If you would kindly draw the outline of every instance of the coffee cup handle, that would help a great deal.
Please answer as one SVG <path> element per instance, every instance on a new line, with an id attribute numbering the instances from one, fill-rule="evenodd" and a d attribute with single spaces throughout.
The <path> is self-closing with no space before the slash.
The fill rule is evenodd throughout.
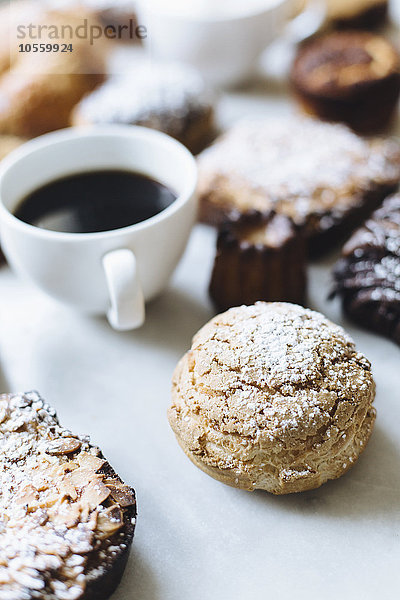
<path id="1" fill-rule="evenodd" d="M 107 317 L 110 324 L 115 330 L 122 331 L 126 331 L 138 328 L 144 323 L 145 317 L 145 309 L 144 298 L 138 274 L 136 257 L 132 251 L 128 249 L 119 249 L 108 252 L 102 259 L 108 289 L 110 298 L 110 307 L 107 313 Z"/>
<path id="2" fill-rule="evenodd" d="M 285 31 L 285 36 L 293 43 L 299 43 L 305 40 L 319 31 L 326 19 L 326 15 L 327 11 L 326 6 L 326 1 L 322 0 L 309 0 L 308 3 L 299 14 L 287 23 Z"/>
<path id="3" fill-rule="evenodd" d="M 290 68 L 295 56 L 297 45 L 319 31 L 326 21 L 326 2 L 323 0 L 310 0 L 305 7 L 297 16 L 287 22 L 281 36 L 269 45 L 260 56 L 259 65 L 261 73 L 271 79 L 286 80 L 289 74 Z"/>

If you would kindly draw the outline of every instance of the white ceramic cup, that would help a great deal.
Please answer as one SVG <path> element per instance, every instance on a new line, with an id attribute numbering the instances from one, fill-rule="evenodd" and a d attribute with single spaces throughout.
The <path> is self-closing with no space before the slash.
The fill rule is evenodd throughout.
<path id="1" fill-rule="evenodd" d="M 186 0 L 181 9 L 165 0 L 139 0 L 139 20 L 147 27 L 148 34 L 145 42 L 150 56 L 156 60 L 177 61 L 187 63 L 197 68 L 203 75 L 208 83 L 215 86 L 227 86 L 241 82 L 252 77 L 257 71 L 259 60 L 265 48 L 280 35 L 288 36 L 295 42 L 314 33 L 323 23 L 325 17 L 324 0 L 313 0 L 299 16 L 291 20 L 294 9 L 294 0 L 259 0 L 235 2 L 235 6 L 229 10 L 229 3 L 225 2 L 227 9 L 222 11 L 217 0 L 207 12 L 191 12 L 190 6 L 191 0 Z"/>
<path id="2" fill-rule="evenodd" d="M 195 191 L 197 180 L 197 170 L 194 158 L 183 145 L 166 135 L 146 128 L 121 125 L 80 129 L 68 129 L 44 135 L 26 143 L 7 157 L 0 165 L 0 226 L 1 244 L 10 265 L 19 273 L 28 278 L 49 295 L 82 311 L 94 314 L 107 314 L 110 323 L 117 331 L 138 328 L 145 320 L 144 302 L 157 296 L 166 285 L 184 250 L 196 215 Z M 65 233 L 50 231 L 24 223 L 13 215 L 13 211 L 25 196 L 46 183 L 75 173 L 114 168 L 142 173 L 166 185 L 177 194 L 177 199 L 160 213 L 140 223 L 116 230 L 94 233 Z"/>

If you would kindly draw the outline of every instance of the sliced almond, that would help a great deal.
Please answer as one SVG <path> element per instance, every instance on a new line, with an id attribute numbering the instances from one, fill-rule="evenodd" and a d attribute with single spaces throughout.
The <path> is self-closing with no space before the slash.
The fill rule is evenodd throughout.
<path id="1" fill-rule="evenodd" d="M 47 445 L 46 452 L 51 455 L 59 455 L 70 454 L 80 449 L 81 443 L 78 439 L 70 437 L 65 437 L 54 440 Z"/>
<path id="2" fill-rule="evenodd" d="M 115 501 L 122 507 L 132 506 L 135 502 L 135 497 L 131 490 L 128 486 L 117 480 L 113 480 L 105 479 L 104 483 L 110 491 L 113 499 Z"/>
<path id="3" fill-rule="evenodd" d="M 6 419 L 8 415 L 8 412 L 7 407 L 1 406 L 0 407 L 0 424 L 4 422 Z"/>
<path id="4" fill-rule="evenodd" d="M 56 483 L 57 490 L 59 491 L 61 498 L 68 497 L 73 500 L 77 500 L 78 494 L 75 486 L 71 483 L 71 479 L 70 474 L 66 474 L 62 479 L 62 480 Z"/>
<path id="5" fill-rule="evenodd" d="M 95 482 L 100 481 L 101 483 L 104 475 L 96 474 L 93 470 L 80 467 L 69 474 L 68 479 L 71 483 L 73 485 L 79 488 L 82 488 L 88 485 L 90 482 L 95 481 Z"/>
<path id="6" fill-rule="evenodd" d="M 58 466 L 58 472 L 62 474 L 70 472 L 78 468 L 79 468 L 79 466 L 78 462 L 75 462 L 71 460 L 66 460 L 68 461 Z"/>
<path id="7" fill-rule="evenodd" d="M 56 507 L 53 514 L 51 514 L 51 519 L 53 523 L 58 524 L 62 524 L 69 528 L 73 527 L 78 524 L 80 517 L 80 506 L 77 502 L 73 503 L 63 502 L 61 505 Z"/>
<path id="8" fill-rule="evenodd" d="M 123 517 L 121 509 L 117 506 L 113 505 L 104 511 L 99 513 L 97 521 L 97 529 L 100 534 L 100 539 L 108 538 L 120 529 L 123 525 Z"/>
<path id="9" fill-rule="evenodd" d="M 40 495 L 40 496 L 36 503 L 36 508 L 41 508 L 45 509 L 50 508 L 56 504 L 59 500 L 59 496 L 58 492 L 54 489 L 52 489 L 52 490 Z"/>
<path id="10" fill-rule="evenodd" d="M 91 454 L 87 452 L 82 451 L 76 458 L 77 462 L 78 462 L 80 467 L 87 469 L 94 470 L 92 471 L 97 471 L 105 464 L 105 460 Z"/>
<path id="11" fill-rule="evenodd" d="M 28 483 L 21 491 L 16 501 L 17 504 L 26 504 L 28 505 L 33 503 L 38 500 L 39 496 L 38 490 L 32 485 Z"/>
<path id="12" fill-rule="evenodd" d="M 80 501 L 82 506 L 86 505 L 90 511 L 96 508 L 103 502 L 107 499 L 110 494 L 110 490 L 100 481 L 92 481 L 84 488 Z"/>

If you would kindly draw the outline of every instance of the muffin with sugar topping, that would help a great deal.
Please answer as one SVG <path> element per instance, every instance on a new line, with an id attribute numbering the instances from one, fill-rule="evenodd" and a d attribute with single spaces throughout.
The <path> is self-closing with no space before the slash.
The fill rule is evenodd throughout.
<path id="1" fill-rule="evenodd" d="M 227 484 L 247 490 L 262 489 L 278 495 L 317 488 L 328 480 L 340 477 L 355 463 L 370 437 L 375 419 L 375 411 L 372 405 L 376 392 L 369 361 L 356 350 L 354 343 L 342 328 L 332 323 L 319 313 L 292 304 L 259 302 L 254 305 L 235 308 L 215 317 L 195 335 L 192 346 L 177 365 L 173 378 L 172 403 L 167 416 L 180 445 L 191 460 L 206 473 Z"/>
<path id="2" fill-rule="evenodd" d="M 395 190 L 400 178 L 400 147 L 396 141 L 380 139 L 365 140 L 342 125 L 319 122 L 313 119 L 292 116 L 285 118 L 253 118 L 242 121 L 234 126 L 199 156 L 200 220 L 216 225 L 228 218 L 233 209 L 243 214 L 255 210 L 266 213 L 271 209 L 290 218 L 304 233 L 308 240 L 308 247 L 312 254 L 320 254 L 329 249 L 362 222 L 387 194 Z"/>
<path id="3" fill-rule="evenodd" d="M 212 138 L 214 131 L 214 114 L 212 97 L 199 73 L 191 67 L 174 63 L 162 63 L 136 58 L 131 63 L 127 72 L 112 77 L 92 93 L 86 96 L 76 107 L 72 116 L 72 124 L 76 126 L 94 124 L 125 124 L 145 126 L 161 131 L 175 138 L 189 148 L 194 153 L 200 152 Z"/>

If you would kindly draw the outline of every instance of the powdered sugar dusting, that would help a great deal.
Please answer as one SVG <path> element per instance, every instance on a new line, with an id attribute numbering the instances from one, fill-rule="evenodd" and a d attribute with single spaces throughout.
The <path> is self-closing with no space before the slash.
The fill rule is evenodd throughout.
<path id="1" fill-rule="evenodd" d="M 342 328 L 333 324 L 320 314 L 292 304 L 259 302 L 254 305 L 237 307 L 215 317 L 198 332 L 189 351 L 178 364 L 173 377 L 173 401 L 169 413 L 169 420 L 181 444 L 190 457 L 210 474 L 223 481 L 245 489 L 265 489 L 278 494 L 316 488 L 328 479 L 340 476 L 357 458 L 370 435 L 376 414 L 371 405 L 376 394 L 369 361 L 357 351 L 353 342 Z"/>
<path id="2" fill-rule="evenodd" d="M 202 385 L 202 393 L 213 385 L 213 393 L 220 395 L 222 413 L 230 414 L 236 410 L 245 411 L 249 434 L 267 419 L 269 425 L 281 429 L 296 429 L 303 421 L 307 421 L 309 429 L 312 423 L 322 425 L 327 422 L 327 407 L 333 407 L 339 398 L 350 401 L 360 393 L 366 393 L 371 383 L 369 362 L 364 356 L 356 352 L 353 342 L 343 329 L 327 320 L 323 315 L 296 305 L 281 303 L 260 303 L 254 305 L 231 309 L 203 328 L 195 338 L 192 350 L 199 354 L 194 371 L 198 382 Z M 214 407 L 215 414 L 219 411 Z"/>
<path id="3" fill-rule="evenodd" d="M 86 587 L 86 567 L 88 554 L 101 547 L 102 541 L 120 529 L 122 521 L 115 520 L 120 509 L 111 499 L 111 485 L 120 483 L 112 479 L 107 480 L 97 472 L 106 462 L 99 455 L 98 449 L 90 445 L 87 438 L 75 436 L 59 425 L 55 412 L 34 392 L 23 395 L 0 396 L 0 600 L 27 600 L 43 598 L 47 600 L 74 600 L 81 597 Z M 99 573 L 105 568 L 99 564 Z"/>
<path id="4" fill-rule="evenodd" d="M 323 361 L 334 361 L 350 349 L 354 350 L 354 343 L 341 327 L 334 325 L 320 314 L 296 305 L 256 303 L 256 305 L 240 308 L 240 320 L 233 319 L 227 327 L 224 322 L 229 320 L 230 315 L 234 316 L 237 309 L 228 312 L 213 337 L 217 353 L 219 349 L 219 341 L 223 343 L 228 334 L 232 348 L 230 366 L 240 370 L 240 379 L 249 383 L 257 381 L 258 385 L 276 389 L 286 386 L 289 393 L 291 386 L 309 385 L 313 380 L 319 379 Z M 321 350 L 327 350 L 329 344 L 329 355 L 325 356 Z"/>
<path id="5" fill-rule="evenodd" d="M 342 125 L 326 123 L 294 116 L 283 120 L 254 118 L 244 120 L 235 126 L 210 148 L 202 153 L 200 160 L 200 172 L 205 179 L 214 176 L 226 178 L 232 185 L 239 185 L 265 194 L 265 203 L 275 204 L 289 199 L 296 202 L 294 210 L 297 215 L 304 215 L 313 210 L 325 207 L 340 210 L 340 206 L 360 201 L 359 194 L 377 183 L 398 181 L 400 177 L 399 161 L 393 158 L 395 154 L 399 157 L 397 144 L 381 140 L 366 141 Z"/>
<path id="6" fill-rule="evenodd" d="M 211 99 L 201 76 L 196 70 L 183 65 L 172 63 L 161 64 L 150 61 L 135 60 L 130 73 L 123 75 L 115 75 L 102 86 L 82 100 L 78 109 L 78 114 L 85 120 L 96 123 L 122 123 L 141 124 L 172 133 L 179 134 L 185 126 L 185 121 L 193 112 L 198 113 L 210 109 Z"/>

